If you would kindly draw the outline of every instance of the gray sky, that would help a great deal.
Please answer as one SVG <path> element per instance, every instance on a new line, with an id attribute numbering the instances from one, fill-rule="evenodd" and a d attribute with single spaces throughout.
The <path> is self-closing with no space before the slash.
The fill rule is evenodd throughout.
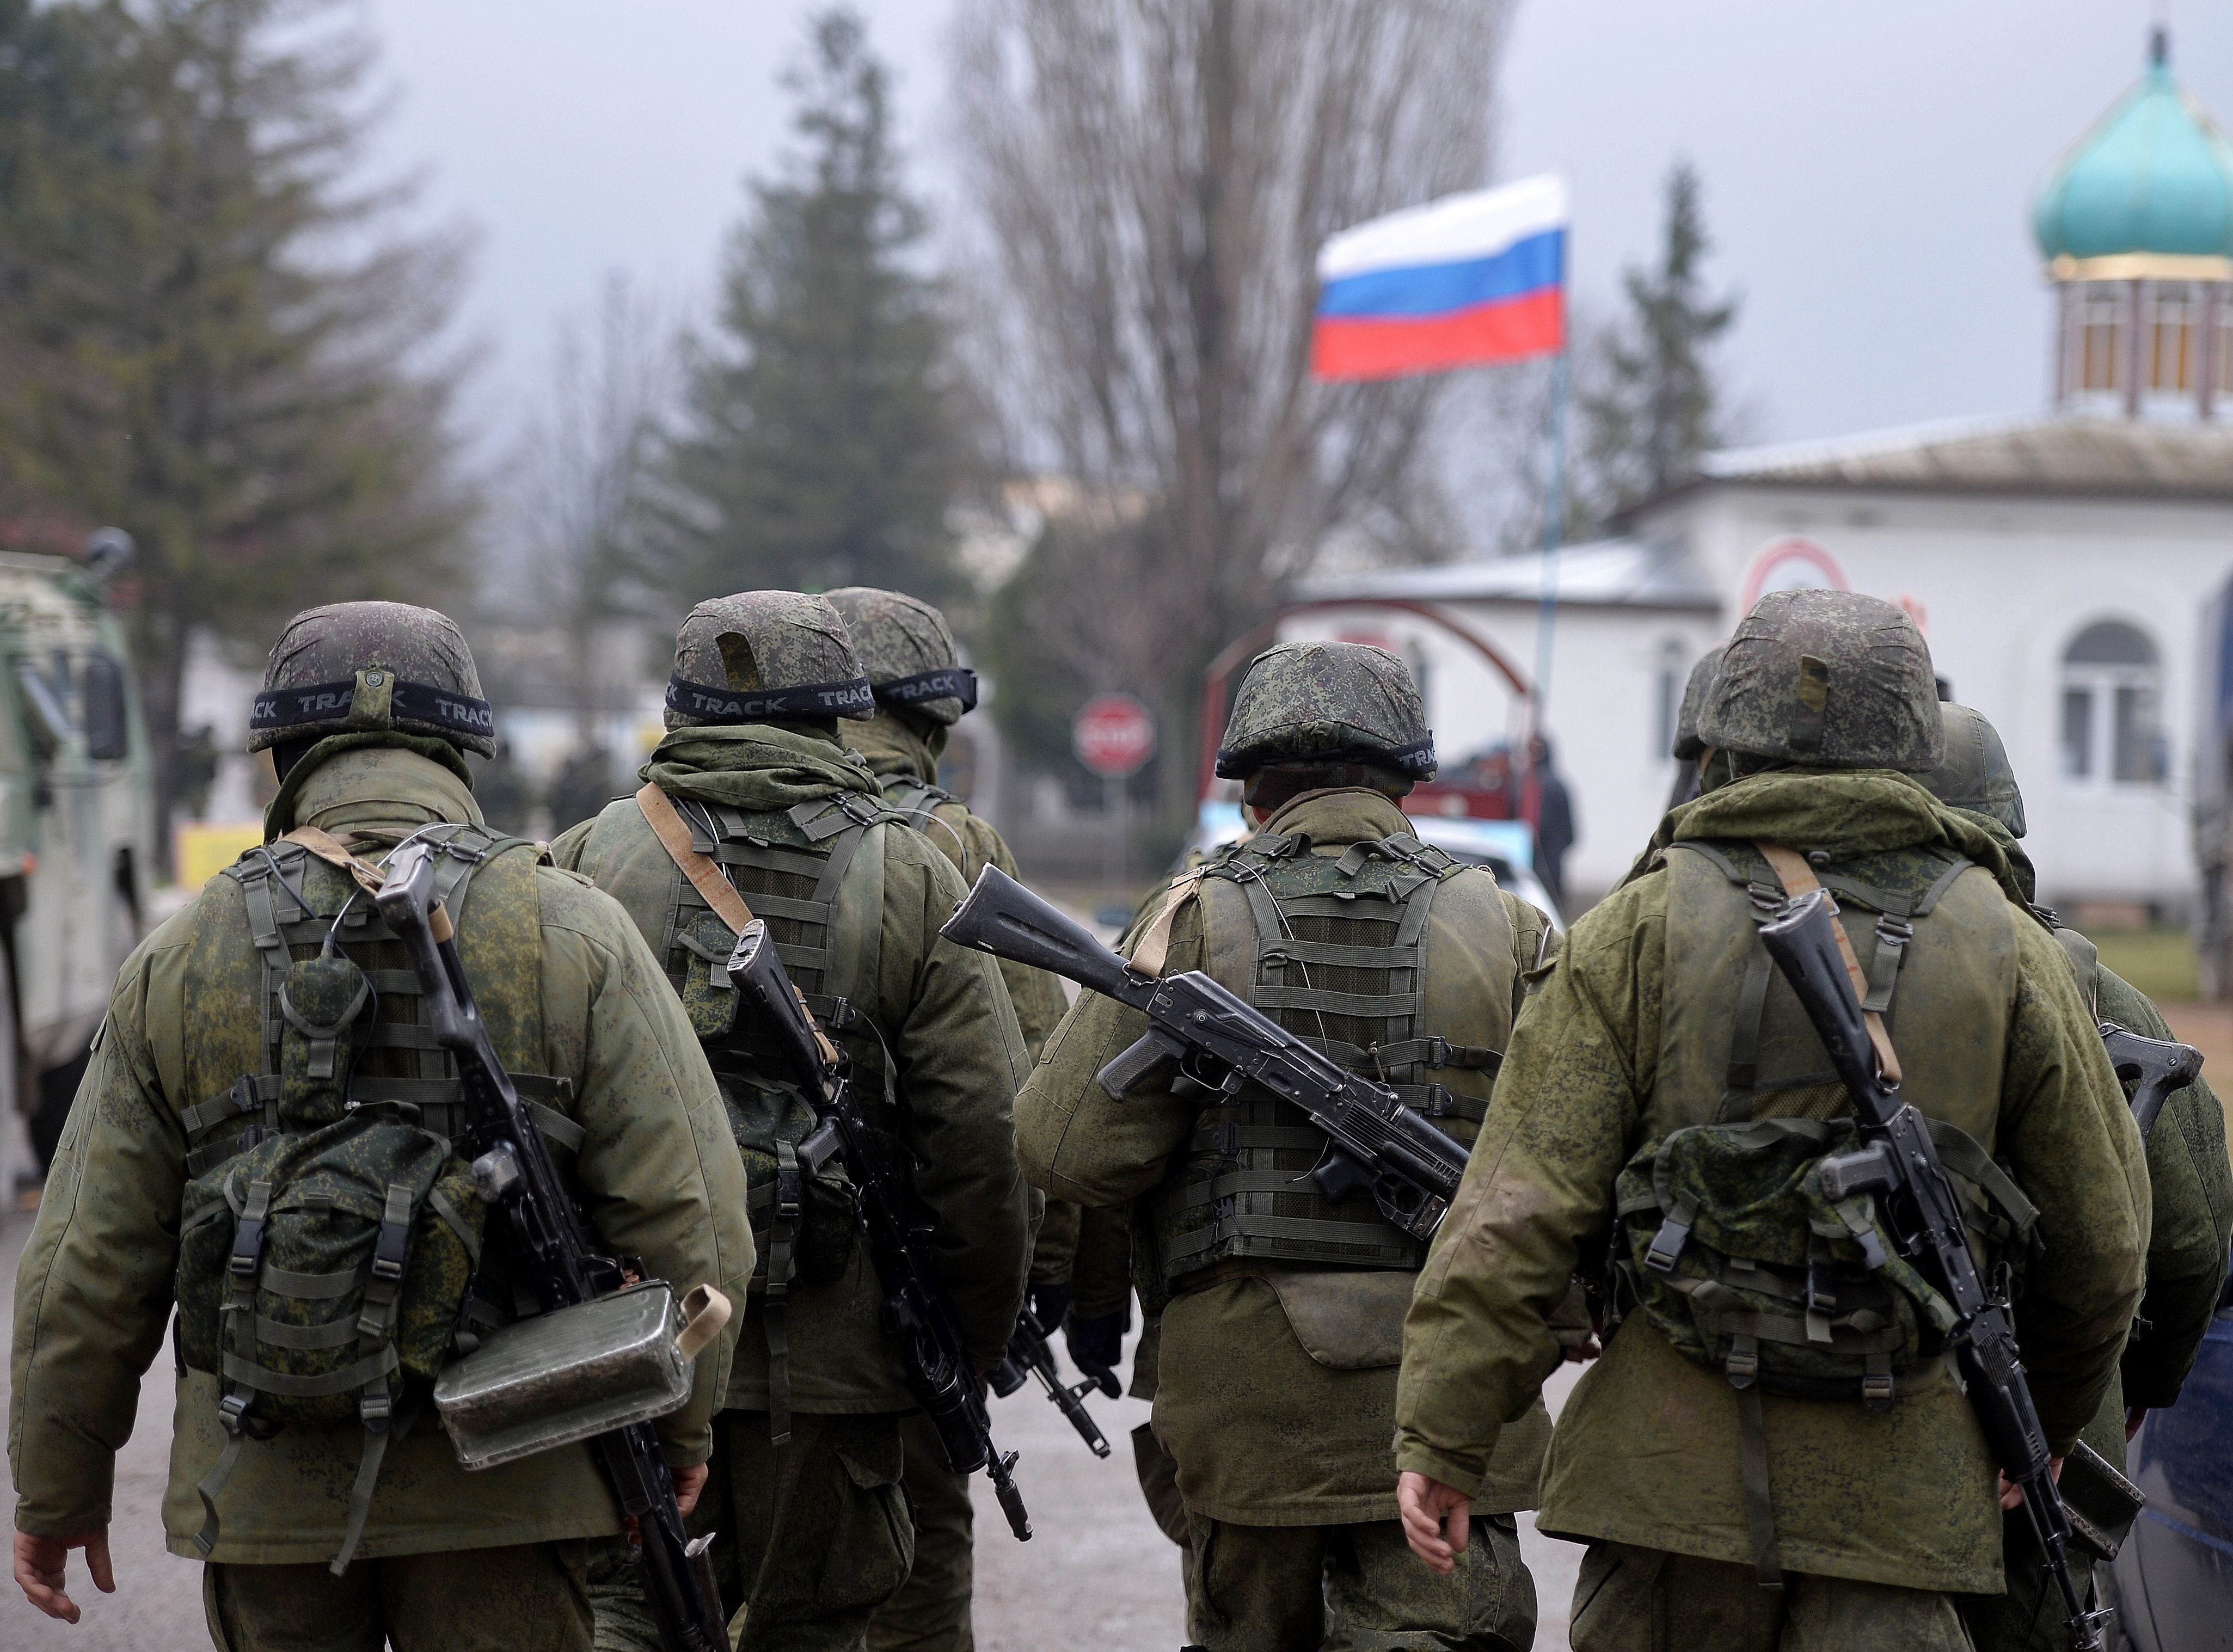
<path id="1" fill-rule="evenodd" d="M 1525 0 L 1503 68 L 1500 178 L 1563 168 L 1575 185 L 1577 291 L 1608 310 L 1622 262 L 1647 255 L 1657 228 L 1659 183 L 1674 155 L 1687 152 L 1703 174 L 1716 282 L 1741 289 L 1746 302 L 1725 360 L 1761 439 L 1828 436 L 1897 423 L 2036 407 L 2046 386 L 2047 306 L 2028 228 L 2028 196 L 2045 169 L 2139 72 L 2151 10 L 2145 0 L 1891 0 L 1831 6 L 1771 0 Z M 513 424 L 528 406 L 557 318 L 588 309 L 612 269 L 675 304 L 702 303 L 711 292 L 722 238 L 742 211 L 744 176 L 767 169 L 786 137 L 788 109 L 775 77 L 800 41 L 801 0 L 364 0 L 400 101 L 381 143 L 382 166 L 429 167 L 428 211 L 478 225 L 481 237 L 467 322 L 496 352 L 473 405 L 490 424 Z M 942 91 L 947 0 L 870 0 L 872 38 L 899 74 L 902 121 L 919 190 L 939 205 L 952 197 Z M 2173 3 L 2173 68 L 2209 109 L 2233 121 L 2233 7 Z"/>

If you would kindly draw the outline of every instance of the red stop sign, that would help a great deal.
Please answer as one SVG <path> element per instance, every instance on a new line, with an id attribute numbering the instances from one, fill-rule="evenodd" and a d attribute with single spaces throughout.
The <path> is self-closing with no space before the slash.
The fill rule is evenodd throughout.
<path id="1" fill-rule="evenodd" d="M 1153 720 L 1145 707 L 1130 695 L 1114 693 L 1097 696 L 1082 706 L 1073 722 L 1073 751 L 1081 762 L 1098 776 L 1118 778 L 1134 774 L 1147 760 L 1156 748 Z"/>

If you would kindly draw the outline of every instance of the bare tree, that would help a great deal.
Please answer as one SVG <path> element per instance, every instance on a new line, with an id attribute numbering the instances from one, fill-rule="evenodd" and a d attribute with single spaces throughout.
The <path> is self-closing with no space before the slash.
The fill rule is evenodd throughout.
<path id="1" fill-rule="evenodd" d="M 1074 634 L 1102 684 L 1140 693 L 1162 712 L 1165 810 L 1186 807 L 1196 675 L 1209 654 L 1267 610 L 1277 579 L 1303 569 L 1331 532 L 1347 531 L 1403 556 L 1438 550 L 1422 450 L 1436 381 L 1328 387 L 1308 372 L 1316 250 L 1330 233 L 1386 210 L 1481 182 L 1488 173 L 1494 72 L 1509 6 L 1495 0 L 962 0 L 956 23 L 954 86 L 963 158 L 996 290 L 978 311 L 1000 319 L 1001 335 L 979 346 L 979 361 L 993 364 L 1023 450 L 1058 465 L 1126 525 L 1093 537 L 1107 564 L 1091 577 L 1039 581 L 1049 609 L 1021 619 Z"/>
<path id="2" fill-rule="evenodd" d="M 674 400 L 677 367 L 672 322 L 616 271 L 609 276 L 594 315 L 563 320 L 556 328 L 547 394 L 541 412 L 528 428 L 518 471 L 519 524 L 529 613 L 546 631 L 563 640 L 564 660 L 559 673 L 585 747 L 593 744 L 597 718 L 624 708 L 637 662 L 615 656 L 615 640 L 635 609 L 641 570 L 639 530 L 644 485 L 662 420 Z"/>

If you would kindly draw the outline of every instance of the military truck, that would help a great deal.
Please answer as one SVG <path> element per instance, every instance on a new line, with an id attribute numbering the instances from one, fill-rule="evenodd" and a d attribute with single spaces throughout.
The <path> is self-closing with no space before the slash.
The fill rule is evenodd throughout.
<path id="1" fill-rule="evenodd" d="M 120 965 L 142 933 L 153 844 L 153 778 L 149 743 L 123 628 L 101 600 L 105 582 L 130 559 L 130 540 L 107 529 L 94 536 L 82 559 L 0 552 L 0 1122 L 14 1109 L 26 1114 L 36 1165 L 0 1147 L 4 1195 L 12 1200 L 16 1177 L 42 1171 L 52 1154 Z"/>

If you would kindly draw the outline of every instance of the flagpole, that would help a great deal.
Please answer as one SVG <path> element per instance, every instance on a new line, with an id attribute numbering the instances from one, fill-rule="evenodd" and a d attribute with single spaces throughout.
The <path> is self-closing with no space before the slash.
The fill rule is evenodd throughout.
<path id="1" fill-rule="evenodd" d="M 1553 660 L 1555 623 L 1559 597 L 1559 553 L 1565 532 L 1568 418 L 1571 393 L 1568 349 L 1562 348 L 1553 360 L 1551 449 L 1544 517 L 1543 566 L 1540 595 L 1535 663 L 1531 707 L 1528 769 L 1533 768 L 1533 736 L 1543 733 Z M 1531 802 L 1540 799 L 1540 789 L 1528 787 Z"/>

